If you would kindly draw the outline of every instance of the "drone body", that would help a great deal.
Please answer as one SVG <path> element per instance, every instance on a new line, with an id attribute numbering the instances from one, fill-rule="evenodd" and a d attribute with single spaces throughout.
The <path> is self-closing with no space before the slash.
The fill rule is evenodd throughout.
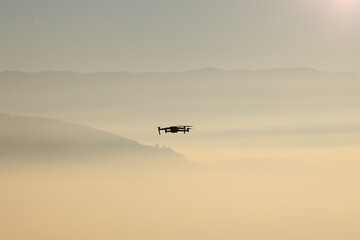
<path id="1" fill-rule="evenodd" d="M 163 128 L 159 127 L 158 128 L 158 132 L 160 136 L 162 130 L 163 131 L 166 133 L 171 132 L 169 133 L 174 133 L 183 132 L 184 134 L 190 130 L 192 126 L 188 126 L 180 125 L 178 126 L 172 126 Z"/>

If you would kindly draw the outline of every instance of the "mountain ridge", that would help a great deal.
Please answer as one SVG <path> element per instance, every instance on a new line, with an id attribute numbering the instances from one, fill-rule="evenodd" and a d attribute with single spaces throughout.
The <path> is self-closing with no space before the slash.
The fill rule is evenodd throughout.
<path id="1" fill-rule="evenodd" d="M 109 158 L 107 155 L 112 156 L 111 158 L 134 157 L 167 158 L 179 159 L 186 160 L 183 156 L 175 152 L 171 148 L 161 149 L 141 144 L 135 141 L 104 131 L 92 128 L 82 124 L 74 124 L 65 122 L 60 120 L 40 117 L 32 117 L 19 115 L 0 113 L 0 154 L 3 158 L 20 157 L 32 158 L 41 157 L 88 156 L 104 156 Z"/>
<path id="2" fill-rule="evenodd" d="M 101 74 L 112 75 L 116 75 L 120 74 L 127 75 L 134 74 L 132 75 L 151 74 L 169 74 L 184 73 L 209 72 L 236 73 L 242 72 L 246 73 L 267 72 L 281 72 L 285 71 L 298 72 L 302 71 L 303 72 L 334 73 L 349 74 L 360 75 L 356 72 L 340 71 L 335 71 L 321 70 L 316 68 L 308 67 L 281 67 L 273 68 L 255 69 L 257 70 L 249 69 L 225 69 L 213 67 L 205 67 L 201 68 L 181 71 L 143 71 L 135 72 L 123 70 L 119 71 L 109 71 L 87 72 L 80 72 L 69 70 L 46 70 L 42 71 L 30 72 L 18 70 L 6 70 L 0 71 L 0 74 L 4 73 L 21 74 L 31 74 L 35 75 L 42 74 L 67 74 L 82 75 Z"/>

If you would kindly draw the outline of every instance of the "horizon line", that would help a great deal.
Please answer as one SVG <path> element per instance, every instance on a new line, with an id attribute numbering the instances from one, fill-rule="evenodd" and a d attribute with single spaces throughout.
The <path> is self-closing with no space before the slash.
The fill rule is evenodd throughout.
<path id="1" fill-rule="evenodd" d="M 275 67 L 271 68 L 253 69 L 227 69 L 215 67 L 207 67 L 184 70 L 159 71 L 129 71 L 125 70 L 111 71 L 103 71 L 85 72 L 70 70 L 51 70 L 31 71 L 15 70 L 11 70 L 7 69 L 0 71 L 0 73 L 11 72 L 24 73 L 28 74 L 51 73 L 63 73 L 84 74 L 101 74 L 99 73 L 108 74 L 126 73 L 131 74 L 153 74 L 176 73 L 182 73 L 195 72 L 207 70 L 210 71 L 237 72 L 243 71 L 252 72 L 274 71 L 279 70 L 304 70 L 320 72 L 329 73 L 338 73 L 355 74 L 359 74 L 359 72 L 345 71 L 333 71 L 320 69 L 312 67 L 305 67 Z"/>

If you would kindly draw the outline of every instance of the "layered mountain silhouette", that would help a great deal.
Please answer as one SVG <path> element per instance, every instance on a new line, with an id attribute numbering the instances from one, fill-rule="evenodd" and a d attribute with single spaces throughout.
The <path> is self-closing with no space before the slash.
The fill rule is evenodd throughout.
<path id="1" fill-rule="evenodd" d="M 73 124 L 51 119 L 35 117 L 19 116 L 4 114 L 0 114 L 0 158 L 2 162 L 7 160 L 16 158 L 24 160 L 29 159 L 65 159 L 69 158 L 74 159 L 79 158 L 86 159 L 115 160 L 121 162 L 142 161 L 142 163 L 161 160 L 176 161 L 183 161 L 186 159 L 181 155 L 168 148 L 161 149 L 140 144 L 134 141 L 106 132 L 94 129 L 83 125 Z"/>
<path id="2" fill-rule="evenodd" d="M 345 104 L 352 104 L 354 98 L 358 98 L 358 91 L 360 87 L 360 75 L 351 73 L 326 72 L 308 68 L 290 68 L 263 70 L 259 71 L 239 70 L 229 71 L 212 68 L 208 68 L 185 72 L 151 73 L 131 73 L 127 72 L 101 73 L 49 72 L 30 73 L 7 71 L 0 72 L 0 112 L 36 114 L 36 113 L 45 114 L 57 112 L 108 110 L 118 109 L 126 115 L 133 112 L 132 106 L 136 107 L 137 113 L 160 111 L 171 104 L 171 110 L 176 106 L 181 109 L 195 114 L 199 111 L 213 112 L 212 106 L 217 107 L 224 104 L 222 111 L 233 111 L 234 107 L 243 111 L 268 109 L 270 103 L 274 107 L 283 108 L 300 107 L 310 107 L 306 100 L 311 99 L 313 105 L 319 106 L 320 104 L 326 108 L 338 108 Z"/>
<path id="3" fill-rule="evenodd" d="M 162 145 L 179 146 L 188 156 L 198 150 L 204 156 L 213 149 L 221 148 L 233 151 L 240 149 L 258 147 L 288 147 L 350 145 L 359 142 L 360 96 L 360 75 L 355 73 L 321 71 L 309 68 L 282 68 L 256 71 L 244 70 L 225 70 L 213 68 L 206 68 L 184 72 L 146 73 L 115 72 L 111 73 L 101 72 L 97 73 L 51 72 L 28 73 L 11 71 L 0 72 L 0 112 L 57 119 L 69 122 L 74 122 L 111 132 L 118 132 L 125 136 L 144 142 L 157 143 Z M 156 126 L 182 125 L 181 124 L 195 125 L 196 129 L 189 135 L 171 134 L 157 136 Z M 248 158 L 239 150 L 237 158 Z M 110 148 L 111 144 L 106 144 L 104 148 Z"/>

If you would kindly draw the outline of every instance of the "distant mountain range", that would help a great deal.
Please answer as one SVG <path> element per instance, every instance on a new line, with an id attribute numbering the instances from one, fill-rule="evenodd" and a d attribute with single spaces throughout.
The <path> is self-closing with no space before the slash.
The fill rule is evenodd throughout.
<path id="1" fill-rule="evenodd" d="M 13 113 L 25 113 L 34 115 L 75 111 L 119 110 L 126 115 L 131 113 L 135 107 L 138 113 L 148 110 L 155 111 L 159 108 L 166 108 L 169 103 L 172 109 L 176 106 L 193 112 L 202 106 L 238 104 L 254 107 L 262 105 L 270 100 L 280 105 L 297 104 L 301 101 L 311 98 L 315 104 L 319 99 L 322 104 L 327 99 L 343 101 L 349 99 L 358 98 L 360 86 L 360 75 L 354 73 L 326 72 L 308 68 L 288 68 L 257 71 L 241 70 L 230 71 L 211 68 L 183 72 L 151 73 L 131 73 L 127 72 L 101 73 L 48 72 L 30 73 L 7 71 L 0 72 L 0 112 Z"/>
<path id="2" fill-rule="evenodd" d="M 52 71 L 35 73 L 8 71 L 0 72 L 0 112 L 56 119 L 77 123 L 114 133 L 144 142 L 177 147 L 189 155 L 194 151 L 200 151 L 205 155 L 212 150 L 210 146 L 227 149 L 229 145 L 235 150 L 247 147 L 274 147 L 295 146 L 346 145 L 358 143 L 360 124 L 360 74 L 354 73 L 321 71 L 309 68 L 284 68 L 254 71 L 248 70 L 225 70 L 213 68 L 208 68 L 184 72 L 146 73 L 115 72 L 81 73 Z M 156 126 L 182 125 L 194 125 L 194 131 L 187 135 L 172 134 L 157 136 Z M 90 150 L 94 145 L 109 149 L 112 144 L 101 145 L 105 140 L 92 145 L 88 142 L 86 146 Z M 239 159 L 248 157 L 239 150 Z"/>

